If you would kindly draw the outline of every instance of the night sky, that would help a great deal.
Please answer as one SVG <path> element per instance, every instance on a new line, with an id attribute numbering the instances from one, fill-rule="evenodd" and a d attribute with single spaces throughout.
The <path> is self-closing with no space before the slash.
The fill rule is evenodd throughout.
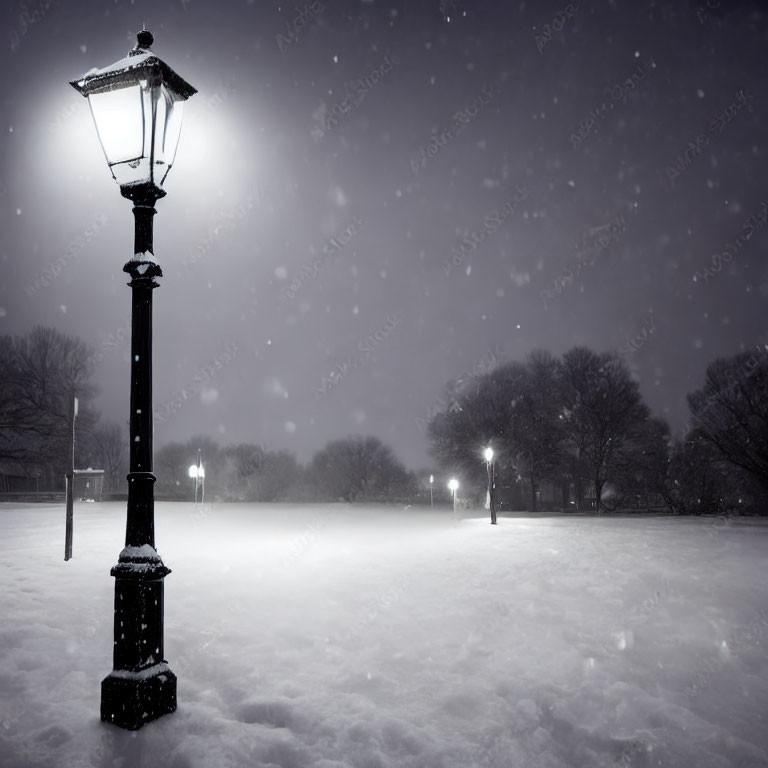
<path id="1" fill-rule="evenodd" d="M 281 5 L 258 1 L 33 0 L 3 3 L 2 92 L 0 333 L 23 334 L 39 323 L 82 337 L 97 349 L 98 406 L 106 419 L 125 422 L 128 414 L 130 292 L 121 266 L 132 255 L 133 216 L 108 171 L 87 104 L 68 82 L 126 55 L 143 23 L 155 35 L 154 51 L 200 91 L 186 105 L 180 147 L 155 219 L 155 254 L 165 273 L 155 298 L 155 445 L 206 432 L 222 444 L 248 441 L 295 452 L 303 462 L 330 439 L 356 433 L 378 435 L 414 470 L 429 463 L 423 420 L 440 404 L 446 382 L 544 347 L 557 355 L 576 345 L 623 351 L 652 410 L 680 430 L 688 414 L 684 395 L 701 385 L 709 361 L 766 343 L 768 162 L 766 152 L 767 14 L 759 2 L 505 2 L 330 0 Z"/>

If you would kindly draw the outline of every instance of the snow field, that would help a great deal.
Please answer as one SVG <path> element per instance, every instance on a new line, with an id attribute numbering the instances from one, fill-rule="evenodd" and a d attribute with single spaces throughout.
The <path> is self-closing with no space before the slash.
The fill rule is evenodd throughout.
<path id="1" fill-rule="evenodd" d="M 133 734 L 99 723 L 99 682 L 111 669 L 113 579 L 108 574 L 124 542 L 125 504 L 107 503 L 76 506 L 73 561 L 63 562 L 64 508 L 50 505 L 0 505 L 0 766 L 9 768 L 169 766 L 173 768 L 468 768 L 650 767 L 745 768 L 768 766 L 768 657 L 768 571 L 765 566 L 768 522 L 638 517 L 503 517 L 495 528 L 483 516 L 459 520 L 450 513 L 336 505 L 156 505 L 156 548 L 173 572 L 166 580 L 166 659 L 179 679 L 179 710 Z"/>

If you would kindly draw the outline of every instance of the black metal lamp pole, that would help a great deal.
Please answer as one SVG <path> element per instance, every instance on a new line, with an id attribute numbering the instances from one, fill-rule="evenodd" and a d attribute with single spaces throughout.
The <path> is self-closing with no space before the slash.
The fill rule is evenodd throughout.
<path id="1" fill-rule="evenodd" d="M 162 276 L 162 270 L 154 260 L 141 260 L 139 256 L 153 254 L 153 222 L 155 201 L 166 193 L 151 183 L 122 189 L 123 195 L 133 200 L 135 223 L 135 257 L 123 267 L 131 277 L 132 311 L 130 425 L 130 465 L 125 546 L 111 572 L 115 579 L 113 670 L 101 683 L 101 720 L 135 731 L 147 722 L 176 710 L 176 678 L 164 659 L 163 603 L 164 577 L 170 572 L 155 550 L 154 525 L 153 423 L 152 398 L 152 293 L 158 285 L 154 278 Z"/>
<path id="2" fill-rule="evenodd" d="M 164 660 L 164 577 L 170 572 L 155 549 L 154 526 L 153 425 L 152 386 L 152 297 L 162 270 L 153 257 L 153 222 L 156 201 L 167 193 L 161 188 L 175 160 L 180 132 L 183 103 L 197 91 L 151 50 L 155 38 L 144 28 L 137 35 L 137 44 L 126 57 L 102 69 L 94 68 L 70 84 L 88 100 L 110 171 L 125 197 L 132 200 L 135 223 L 134 257 L 123 267 L 130 277 L 132 308 L 130 424 L 130 465 L 125 546 L 110 574 L 115 578 L 113 669 L 101 684 L 101 720 L 135 731 L 148 722 L 176 710 L 177 679 Z M 141 126 L 137 132 L 124 130 L 125 126 Z"/>

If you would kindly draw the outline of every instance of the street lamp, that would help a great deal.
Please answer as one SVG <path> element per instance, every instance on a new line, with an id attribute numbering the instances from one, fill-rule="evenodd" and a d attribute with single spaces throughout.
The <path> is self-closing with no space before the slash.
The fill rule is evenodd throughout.
<path id="1" fill-rule="evenodd" d="M 188 473 L 190 478 L 194 479 L 194 503 L 197 504 L 197 500 L 198 490 L 199 481 L 198 468 L 196 464 L 190 465 Z"/>
<path id="2" fill-rule="evenodd" d="M 459 481 L 455 478 L 451 478 L 448 483 L 448 488 L 452 491 L 453 503 L 453 507 L 454 513 L 456 510 L 456 493 L 459 486 Z"/>
<path id="3" fill-rule="evenodd" d="M 484 450 L 484 457 L 486 462 L 488 478 L 488 491 L 489 505 L 491 517 L 491 524 L 497 525 L 496 505 L 495 482 L 495 462 L 493 461 L 494 453 L 490 446 Z"/>
<path id="4" fill-rule="evenodd" d="M 74 492 L 75 470 L 75 424 L 78 413 L 78 398 L 73 395 L 73 404 L 71 429 L 72 435 L 69 471 L 67 475 L 66 488 L 65 537 L 65 561 L 71 560 L 72 556 L 73 531 Z"/>
<path id="5" fill-rule="evenodd" d="M 434 475 L 431 474 L 429 478 L 430 488 L 430 505 L 432 509 L 433 507 L 433 493 Z"/>
<path id="6" fill-rule="evenodd" d="M 164 578 L 170 572 L 155 549 L 154 528 L 152 386 L 152 293 L 163 273 L 153 253 L 153 220 L 156 201 L 166 194 L 162 187 L 175 158 L 180 133 L 183 103 L 197 91 L 152 52 L 153 35 L 145 29 L 137 34 L 137 45 L 125 58 L 106 68 L 91 70 L 70 85 L 88 99 L 99 138 L 112 176 L 119 183 L 121 194 L 132 201 L 135 224 L 134 255 L 122 269 L 131 276 L 132 310 L 130 420 L 130 463 L 125 546 L 110 573 L 115 579 L 113 670 L 101 683 L 101 720 L 132 730 L 176 709 L 177 680 L 164 658 L 163 612 Z"/>
<path id="7" fill-rule="evenodd" d="M 197 503 L 198 492 L 198 488 L 202 486 L 201 499 L 202 504 L 204 501 L 204 487 L 205 471 L 201 459 L 201 450 L 198 448 L 197 459 L 197 463 L 189 466 L 189 477 L 195 479 L 195 503 Z"/>

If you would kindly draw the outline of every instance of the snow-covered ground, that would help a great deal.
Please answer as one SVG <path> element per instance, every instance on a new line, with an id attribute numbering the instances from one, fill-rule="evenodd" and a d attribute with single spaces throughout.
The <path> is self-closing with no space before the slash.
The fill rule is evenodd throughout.
<path id="1" fill-rule="evenodd" d="M 621 767 L 752 768 L 768 765 L 768 522 L 657 518 L 509 517 L 493 528 L 485 518 L 456 520 L 450 511 L 429 513 L 390 508 L 327 506 L 157 504 L 157 548 L 173 572 L 166 580 L 166 657 L 178 679 L 179 710 L 133 733 L 99 723 L 99 685 L 111 668 L 113 579 L 108 574 L 123 544 L 125 504 L 77 505 L 73 561 L 63 562 L 64 508 L 50 505 L 0 505 L 0 764 L 4 768 L 95 767 L 254 768 L 496 768 Z"/>

